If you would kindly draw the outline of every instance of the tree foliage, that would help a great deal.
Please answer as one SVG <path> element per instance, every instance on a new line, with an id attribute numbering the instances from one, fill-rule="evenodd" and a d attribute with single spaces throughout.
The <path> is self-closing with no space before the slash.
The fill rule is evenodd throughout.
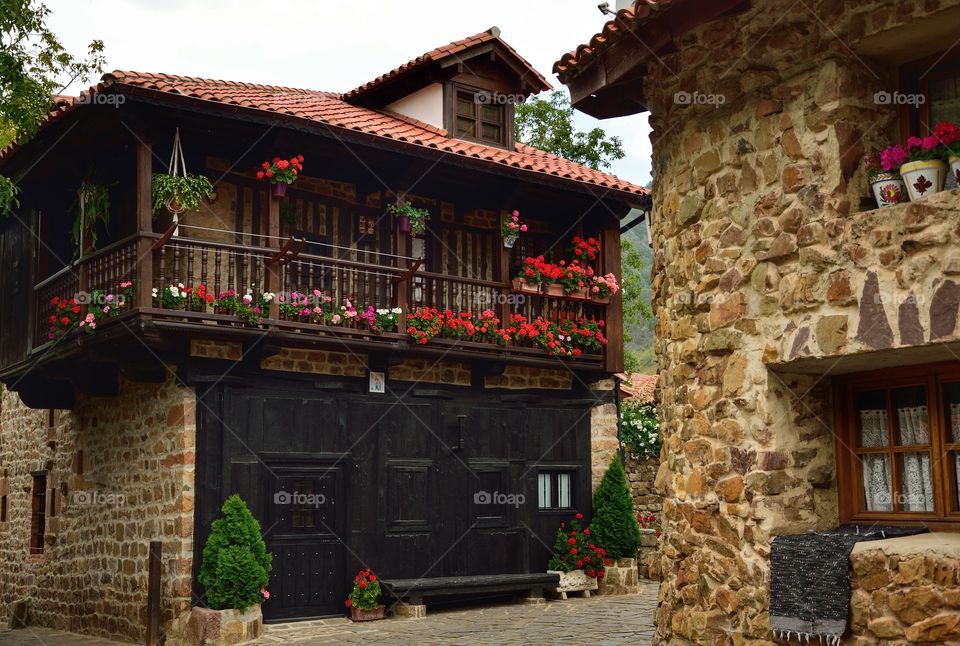
<path id="1" fill-rule="evenodd" d="M 259 523 L 253 516 L 245 503 L 238 495 L 233 494 L 225 501 L 221 510 L 223 516 L 213 521 L 210 532 L 204 547 L 198 580 L 205 590 L 208 605 L 214 609 L 235 609 L 242 610 L 261 601 L 261 590 L 268 585 L 272 564 L 272 554 L 268 553 L 262 537 Z"/>
<path id="2" fill-rule="evenodd" d="M 635 558 L 640 545 L 641 537 L 631 494 L 628 486 L 625 472 L 618 453 L 614 457 L 594 495 L 593 504 L 593 516 L 591 524 L 592 537 L 596 543 L 606 550 L 608 557 L 612 559 Z"/>
<path id="3" fill-rule="evenodd" d="M 537 97 L 516 106 L 515 115 L 516 139 L 534 147 L 597 170 L 610 168 L 611 161 L 622 159 L 625 155 L 620 137 L 608 136 L 604 130 L 598 127 L 588 131 L 578 130 L 573 123 L 574 109 L 566 92 L 559 91 L 549 94 L 545 100 Z"/>
<path id="4" fill-rule="evenodd" d="M 89 45 L 86 57 L 76 58 L 64 48 L 57 37 L 45 24 L 50 12 L 45 5 L 34 0 L 0 0 L 0 119 L 0 149 L 14 140 L 26 141 L 35 133 L 39 123 L 53 106 L 53 96 L 61 93 L 75 81 L 87 82 L 92 77 L 101 73 L 105 62 L 102 41 L 94 39 Z M 8 215 L 18 204 L 17 199 L 18 189 L 10 179 L 0 175 L 0 214 Z"/>

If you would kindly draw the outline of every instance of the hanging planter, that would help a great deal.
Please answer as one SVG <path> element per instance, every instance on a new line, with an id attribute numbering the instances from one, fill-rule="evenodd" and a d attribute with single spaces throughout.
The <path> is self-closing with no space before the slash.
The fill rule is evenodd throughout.
<path id="1" fill-rule="evenodd" d="M 521 222 L 519 218 L 519 211 L 515 210 L 512 213 L 504 215 L 501 224 L 501 233 L 503 240 L 504 247 L 509 249 L 513 248 L 520 234 L 527 231 L 527 225 Z"/>
<path id="2" fill-rule="evenodd" d="M 406 200 L 402 198 L 388 207 L 388 212 L 397 217 L 399 227 L 401 232 L 409 232 L 412 237 L 424 234 L 427 228 L 427 222 L 430 218 L 429 212 L 425 209 L 421 209 L 414 206 Z M 403 221 L 406 217 L 406 223 Z"/>
<path id="3" fill-rule="evenodd" d="M 908 162 L 900 167 L 900 172 L 912 202 L 927 196 L 942 191 L 945 184 L 947 169 L 947 163 L 938 160 L 925 160 Z"/>
<path id="4" fill-rule="evenodd" d="M 198 210 L 203 198 L 211 199 L 214 194 L 213 187 L 208 178 L 202 175 L 191 175 L 187 172 L 178 128 L 175 134 L 173 148 L 169 165 L 169 173 L 155 173 L 152 178 L 152 202 L 154 217 L 165 210 L 173 216 L 173 222 L 177 221 L 179 215 L 185 212 Z"/>
<path id="5" fill-rule="evenodd" d="M 103 223 L 104 227 L 108 227 L 110 222 L 110 203 L 108 187 L 85 179 L 77 190 L 77 199 L 74 207 L 76 215 L 72 229 L 72 238 L 80 256 L 96 248 L 97 240 L 97 223 Z"/>
<path id="6" fill-rule="evenodd" d="M 305 159 L 301 153 L 288 159 L 283 159 L 275 156 L 271 161 L 262 162 L 260 168 L 256 173 L 257 179 L 271 183 L 271 194 L 280 200 L 286 196 L 288 186 L 298 180 L 302 173 L 302 163 Z"/>

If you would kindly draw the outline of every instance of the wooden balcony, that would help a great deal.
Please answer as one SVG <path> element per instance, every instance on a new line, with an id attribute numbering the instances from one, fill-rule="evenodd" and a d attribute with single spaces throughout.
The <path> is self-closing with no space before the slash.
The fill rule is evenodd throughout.
<path id="1" fill-rule="evenodd" d="M 477 317 L 491 310 L 507 329 L 518 314 L 529 321 L 604 320 L 607 304 L 542 294 L 513 293 L 508 283 L 424 272 L 418 259 L 381 253 L 375 263 L 357 259 L 356 250 L 315 248 L 295 237 L 273 246 L 252 246 L 173 235 L 173 229 L 164 234 L 139 233 L 118 241 L 74 263 L 35 286 L 31 356 L 33 360 L 64 357 L 105 338 L 115 342 L 129 333 L 204 338 L 236 340 L 249 344 L 267 339 L 275 346 L 337 347 L 357 352 L 386 351 L 441 355 L 458 360 L 482 359 L 557 367 L 562 361 L 574 368 L 598 373 L 606 368 L 604 352 L 584 350 L 576 357 L 557 357 L 535 343 L 515 336 L 506 346 L 490 339 L 452 338 L 443 332 L 421 346 L 407 334 L 407 316 L 421 308 L 434 308 Z M 211 303 L 179 304 L 176 308 L 165 307 L 158 296 L 168 285 L 197 290 L 202 284 L 213 297 L 232 290 L 257 301 L 264 292 L 276 295 L 257 322 L 243 322 L 238 316 L 220 311 Z M 361 318 L 348 318 L 339 307 L 349 302 L 360 312 L 368 307 L 402 310 L 395 328 L 375 333 Z M 59 303 L 74 298 L 82 319 L 90 312 L 100 315 L 94 331 L 75 326 L 58 335 L 52 322 L 58 315 Z M 308 295 L 311 307 L 318 305 L 326 312 L 341 311 L 339 322 L 310 320 L 283 311 L 295 293 Z M 111 303 L 109 315 L 100 316 L 104 305 Z"/>

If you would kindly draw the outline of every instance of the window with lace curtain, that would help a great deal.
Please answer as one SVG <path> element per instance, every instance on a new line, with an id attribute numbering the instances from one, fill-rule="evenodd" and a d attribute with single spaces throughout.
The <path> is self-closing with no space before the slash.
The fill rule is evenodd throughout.
<path id="1" fill-rule="evenodd" d="M 841 520 L 888 520 L 924 523 L 960 522 L 960 361 L 932 366 L 914 367 L 858 375 L 844 379 L 838 385 L 837 455 Z"/>

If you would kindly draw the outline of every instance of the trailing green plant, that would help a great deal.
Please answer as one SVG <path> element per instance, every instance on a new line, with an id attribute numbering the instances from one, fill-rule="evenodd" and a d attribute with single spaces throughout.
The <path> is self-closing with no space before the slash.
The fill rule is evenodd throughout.
<path id="1" fill-rule="evenodd" d="M 641 541 L 641 537 L 633 506 L 633 502 L 621 460 L 618 454 L 614 457 L 594 495 L 593 502 L 593 514 L 591 526 L 594 541 L 603 548 L 610 559 L 636 558 Z"/>
<path id="2" fill-rule="evenodd" d="M 213 521 L 203 552 L 198 580 L 205 590 L 207 603 L 213 609 L 232 609 L 243 610 L 257 603 L 268 596 L 265 589 L 268 584 L 272 565 L 272 554 L 268 553 L 262 537 L 260 524 L 253 516 L 245 503 L 238 495 L 233 494 L 225 501 L 221 509 L 222 516 Z"/>
<path id="3" fill-rule="evenodd" d="M 110 206 L 109 187 L 86 179 L 81 182 L 74 205 L 75 217 L 72 229 L 72 238 L 80 256 L 87 250 L 96 248 L 98 238 L 97 231 L 98 222 L 108 227 L 110 223 Z"/>
<path id="4" fill-rule="evenodd" d="M 402 200 L 393 204 L 388 207 L 388 212 L 397 217 L 405 216 L 409 219 L 412 233 L 418 235 L 426 232 L 426 223 L 430 218 L 429 212 L 425 209 L 418 208 L 408 201 Z"/>
<path id="5" fill-rule="evenodd" d="M 214 189 L 208 178 L 202 175 L 173 175 L 162 173 L 154 173 L 152 180 L 152 203 L 154 215 L 166 208 L 173 213 L 197 210 L 204 198 L 212 198 L 214 194 Z"/>
<path id="6" fill-rule="evenodd" d="M 14 209 L 19 207 L 20 204 L 18 196 L 20 192 L 19 187 L 11 180 L 4 176 L 0 175 L 0 215 L 7 217 L 12 214 Z"/>
<path id="7" fill-rule="evenodd" d="M 645 459 L 658 457 L 660 453 L 659 423 L 655 404 L 651 402 L 636 402 L 628 400 L 622 404 L 621 413 L 621 436 L 628 451 L 637 459 Z"/>

